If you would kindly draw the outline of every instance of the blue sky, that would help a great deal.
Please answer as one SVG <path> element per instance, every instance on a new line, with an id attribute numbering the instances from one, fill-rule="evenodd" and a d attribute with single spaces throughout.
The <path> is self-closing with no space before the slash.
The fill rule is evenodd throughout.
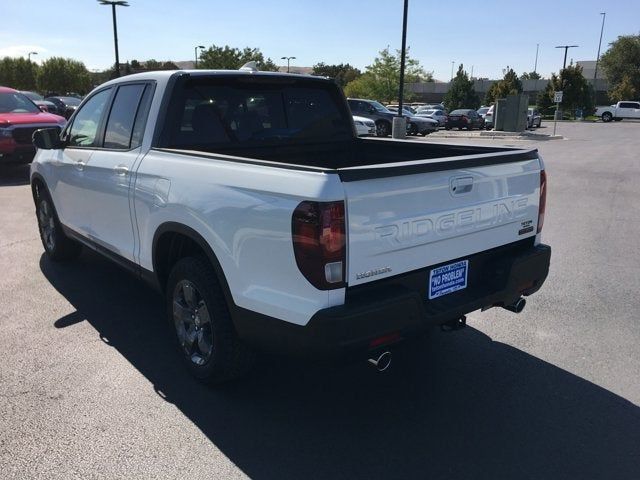
<path id="1" fill-rule="evenodd" d="M 371 63 L 378 51 L 386 47 L 399 48 L 401 42 L 402 0 L 341 1 L 337 0 L 233 0 L 130 0 L 131 7 L 118 9 L 118 27 L 121 62 L 133 59 L 192 60 L 195 45 L 226 44 L 237 47 L 257 47 L 274 60 L 284 56 L 296 56 L 295 65 L 310 66 L 317 62 L 336 63 L 347 62 L 362 68 Z M 537 42 L 539 47 L 538 71 L 545 77 L 562 66 L 563 52 L 554 45 L 576 44 L 581 47 L 569 51 L 569 60 L 594 60 L 597 52 L 602 10 L 607 12 L 602 50 L 619 35 L 639 33 L 640 0 L 545 0 L 523 1 L 489 0 L 480 1 L 410 0 L 407 42 L 414 57 L 438 79 L 449 80 L 452 61 L 463 63 L 469 72 L 473 65 L 474 75 L 492 78 L 501 77 L 503 68 L 508 64 L 519 73 L 533 70 Z M 104 69 L 114 62 L 112 27 L 110 7 L 101 6 L 94 0 L 2 0 L 3 25 L 0 34 L 0 55 L 20 56 L 38 50 L 37 62 L 52 56 L 70 57 L 83 61 L 89 69 Z"/>

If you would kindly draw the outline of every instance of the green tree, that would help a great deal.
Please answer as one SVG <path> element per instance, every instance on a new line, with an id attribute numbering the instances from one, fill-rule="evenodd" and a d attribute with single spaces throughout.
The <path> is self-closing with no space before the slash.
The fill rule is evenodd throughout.
<path id="1" fill-rule="evenodd" d="M 534 71 L 530 72 L 524 72 L 520 77 L 521 80 L 538 80 L 542 78 L 540 74 Z"/>
<path id="2" fill-rule="evenodd" d="M 621 98 L 619 94 L 627 94 L 631 92 L 635 95 L 640 91 L 640 35 L 628 35 L 626 36 L 619 36 L 614 42 L 610 43 L 610 47 L 601 57 L 600 62 L 604 71 L 610 86 L 610 98 L 618 100 L 632 100 L 634 96 Z"/>
<path id="3" fill-rule="evenodd" d="M 344 93 L 348 96 L 355 96 L 374 99 L 384 102 L 398 101 L 400 78 L 400 51 L 396 51 L 395 55 L 390 53 L 388 46 L 386 49 L 382 50 L 371 65 L 367 66 L 364 74 L 346 85 Z M 432 73 L 425 72 L 418 60 L 411 58 L 407 48 L 407 53 L 405 57 L 405 83 L 415 83 L 423 81 L 433 81 Z M 405 90 L 404 101 L 412 100 L 413 95 Z"/>
<path id="4" fill-rule="evenodd" d="M 6 86 L 20 90 L 34 90 L 38 87 L 36 83 L 38 68 L 37 64 L 21 57 L 19 58 L 4 57 L 0 62 L 0 85 Z"/>
<path id="5" fill-rule="evenodd" d="M 612 88 L 609 93 L 611 100 L 615 102 L 632 99 L 636 98 L 636 95 L 638 91 L 636 88 L 636 84 L 630 76 L 624 75 L 621 81 Z"/>
<path id="6" fill-rule="evenodd" d="M 340 64 L 328 65 L 322 62 L 313 65 L 313 75 L 322 76 L 333 78 L 340 87 L 344 88 L 349 83 L 359 78 L 362 74 L 360 70 L 348 64 Z"/>
<path id="7" fill-rule="evenodd" d="M 522 83 L 513 69 L 507 66 L 503 79 L 497 82 L 493 83 L 487 92 L 485 98 L 485 104 L 489 105 L 495 102 L 496 99 L 505 97 L 509 95 L 513 95 L 521 93 L 523 92 Z"/>
<path id="8" fill-rule="evenodd" d="M 200 53 L 198 64 L 198 68 L 207 69 L 218 69 L 237 70 L 249 61 L 256 61 L 259 70 L 264 71 L 278 71 L 278 66 L 269 58 L 265 58 L 261 51 L 257 48 L 246 47 L 241 50 L 237 48 L 230 47 L 227 45 L 223 47 L 213 45 Z"/>
<path id="9" fill-rule="evenodd" d="M 544 90 L 538 94 L 537 99 L 537 105 L 538 109 L 542 115 L 552 115 L 555 110 L 555 106 L 553 102 L 554 94 L 554 87 L 552 82 L 548 81 L 546 86 Z"/>
<path id="10" fill-rule="evenodd" d="M 561 71 L 560 75 L 552 74 L 550 82 L 554 91 L 563 91 L 563 100 L 560 105 L 561 109 L 571 116 L 575 117 L 576 110 L 579 109 L 583 111 L 583 115 L 590 115 L 595 111 L 593 103 L 593 90 L 584 76 L 582 72 L 582 67 L 571 65 Z M 553 102 L 553 94 L 549 92 L 550 101 Z"/>
<path id="11" fill-rule="evenodd" d="M 83 63 L 72 59 L 67 59 L 60 57 L 53 57 L 43 62 L 39 70 L 37 80 L 38 88 L 44 93 L 55 92 L 61 94 L 72 92 L 83 94 L 87 93 L 91 88 L 92 84 L 90 74 Z"/>
<path id="12" fill-rule="evenodd" d="M 460 64 L 456 75 L 452 81 L 448 90 L 443 99 L 444 104 L 449 111 L 461 108 L 468 108 L 477 109 L 480 105 L 480 100 L 474 88 L 474 83 L 464 69 L 462 64 Z"/>

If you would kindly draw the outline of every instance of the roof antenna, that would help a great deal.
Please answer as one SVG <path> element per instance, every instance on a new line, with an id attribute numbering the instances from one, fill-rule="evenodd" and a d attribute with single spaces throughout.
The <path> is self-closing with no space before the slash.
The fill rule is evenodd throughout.
<path id="1" fill-rule="evenodd" d="M 246 63 L 238 70 L 243 71 L 258 72 L 259 70 L 256 61 L 250 61 Z"/>

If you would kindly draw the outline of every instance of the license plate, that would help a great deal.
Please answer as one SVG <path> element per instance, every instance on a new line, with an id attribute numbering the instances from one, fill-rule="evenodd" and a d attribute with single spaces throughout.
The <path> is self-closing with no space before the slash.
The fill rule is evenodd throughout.
<path id="1" fill-rule="evenodd" d="M 429 278 L 429 289 L 428 298 L 433 299 L 467 288 L 468 260 L 463 260 L 457 262 L 439 267 L 431 270 Z"/>

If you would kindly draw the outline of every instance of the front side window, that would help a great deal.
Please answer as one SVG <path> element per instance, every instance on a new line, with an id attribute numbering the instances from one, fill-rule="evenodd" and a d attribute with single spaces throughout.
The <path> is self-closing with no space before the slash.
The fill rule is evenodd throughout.
<path id="1" fill-rule="evenodd" d="M 127 149 L 131 148 L 131 141 L 133 128 L 136 115 L 145 87 L 145 84 L 135 84 L 133 85 L 125 85 L 118 88 L 109 116 L 106 127 L 104 142 L 104 148 Z"/>
<path id="2" fill-rule="evenodd" d="M 109 88 L 96 94 L 88 100 L 76 114 L 69 133 L 68 146 L 75 146 L 86 147 L 93 146 L 96 139 L 101 118 L 110 95 L 111 89 Z"/>

